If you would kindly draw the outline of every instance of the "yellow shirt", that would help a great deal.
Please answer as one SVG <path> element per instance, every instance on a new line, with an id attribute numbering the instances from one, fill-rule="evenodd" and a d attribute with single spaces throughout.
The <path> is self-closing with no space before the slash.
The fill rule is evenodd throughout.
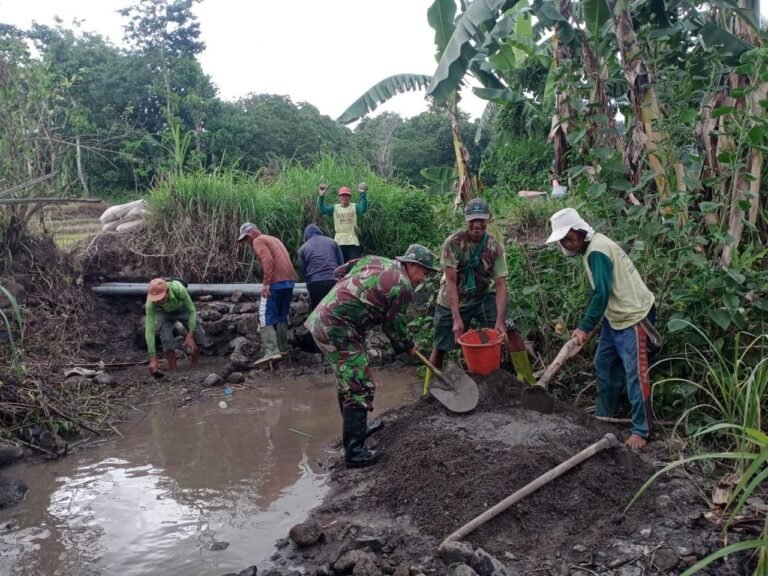
<path id="1" fill-rule="evenodd" d="M 351 203 L 346 208 L 340 204 L 334 205 L 334 218 L 335 240 L 339 245 L 348 245 L 359 246 L 360 244 L 356 233 L 357 223 L 356 203 Z"/>
<path id="2" fill-rule="evenodd" d="M 653 293 L 647 288 L 629 257 L 618 244 L 604 235 L 599 233 L 594 235 L 583 257 L 584 263 L 589 281 L 594 290 L 595 285 L 588 262 L 589 254 L 596 251 L 606 254 L 612 263 L 611 282 L 611 292 L 605 312 L 605 317 L 613 329 L 618 330 L 625 329 L 638 323 L 645 318 L 653 305 L 655 300 Z"/>

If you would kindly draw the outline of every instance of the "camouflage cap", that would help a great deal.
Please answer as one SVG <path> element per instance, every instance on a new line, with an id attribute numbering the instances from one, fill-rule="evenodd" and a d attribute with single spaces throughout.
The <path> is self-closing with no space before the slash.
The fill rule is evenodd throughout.
<path id="1" fill-rule="evenodd" d="M 404 255 L 396 257 L 396 260 L 403 262 L 409 262 L 418 264 L 430 271 L 436 272 L 440 269 L 434 266 L 435 256 L 432 252 L 422 245 L 418 244 L 411 244 L 406 251 Z"/>
<path id="2" fill-rule="evenodd" d="M 470 221 L 480 219 L 486 220 L 490 218 L 491 212 L 489 204 L 484 200 L 480 198 L 475 198 L 470 200 L 469 200 L 465 206 L 464 212 L 465 216 L 465 221 L 469 222 Z"/>

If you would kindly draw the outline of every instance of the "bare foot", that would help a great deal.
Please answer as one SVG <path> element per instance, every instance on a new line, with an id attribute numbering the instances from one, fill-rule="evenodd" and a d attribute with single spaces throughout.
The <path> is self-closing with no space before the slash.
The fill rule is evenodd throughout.
<path id="1" fill-rule="evenodd" d="M 633 450 L 637 450 L 641 449 L 646 446 L 647 440 L 640 436 L 636 434 L 632 434 L 625 442 L 626 446 Z"/>

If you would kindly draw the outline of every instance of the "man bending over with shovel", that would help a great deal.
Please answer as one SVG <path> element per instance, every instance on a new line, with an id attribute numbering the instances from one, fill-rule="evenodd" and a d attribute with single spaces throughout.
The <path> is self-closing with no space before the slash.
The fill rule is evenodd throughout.
<path id="1" fill-rule="evenodd" d="M 625 383 L 631 408 L 632 435 L 625 442 L 632 449 L 644 448 L 653 429 L 649 372 L 649 342 L 654 346 L 660 346 L 660 338 L 654 326 L 655 320 L 654 296 L 646 286 L 629 257 L 615 242 L 604 235 L 597 233 L 571 208 L 566 208 L 555 213 L 551 218 L 552 232 L 546 243 L 558 242 L 563 253 L 571 257 L 582 255 L 592 292 L 587 309 L 579 325 L 571 333 L 581 346 L 585 344 L 598 324 L 603 322 L 595 362 L 597 382 L 597 397 L 596 416 L 614 417 Z"/>
<path id="2" fill-rule="evenodd" d="M 435 257 L 427 248 L 413 243 L 404 254 L 393 260 L 376 256 L 367 256 L 339 267 L 343 276 L 309 316 L 305 324 L 320 349 L 333 367 L 337 382 L 337 391 L 343 418 L 343 441 L 346 467 L 362 467 L 374 464 L 382 458 L 383 452 L 365 448 L 367 429 L 367 415 L 373 408 L 375 386 L 364 347 L 365 334 L 378 325 L 390 340 L 395 351 L 415 354 L 416 348 L 408 333 L 405 314 L 416 287 L 424 281 L 428 273 L 436 270 L 433 265 Z"/>

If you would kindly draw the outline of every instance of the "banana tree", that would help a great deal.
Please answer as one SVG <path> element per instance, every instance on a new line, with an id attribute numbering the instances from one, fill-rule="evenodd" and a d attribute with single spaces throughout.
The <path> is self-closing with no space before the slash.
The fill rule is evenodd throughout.
<path id="1" fill-rule="evenodd" d="M 389 77 L 373 86 L 342 113 L 338 120 L 342 123 L 348 124 L 363 117 L 375 109 L 378 104 L 385 102 L 401 92 L 425 89 L 434 102 L 449 112 L 454 147 L 456 183 L 454 187 L 456 208 L 477 193 L 477 179 L 468 169 L 469 154 L 463 143 L 459 122 L 460 89 L 463 84 L 463 71 L 459 81 L 449 90 L 438 90 L 431 88 L 438 83 L 444 73 L 451 74 L 450 70 L 445 71 L 439 67 L 433 76 L 418 74 L 402 74 Z M 476 0 L 470 3 L 462 2 L 463 12 L 457 17 L 457 8 L 455 0 L 435 0 L 426 13 L 428 22 L 435 32 L 436 58 L 441 62 L 445 54 L 458 50 L 458 57 L 467 60 L 470 73 L 487 88 L 496 89 L 504 87 L 496 77 L 483 68 L 485 57 L 479 49 L 453 40 L 458 35 L 469 37 L 488 28 L 493 28 L 493 24 L 506 7 L 513 5 L 518 0 Z"/>

